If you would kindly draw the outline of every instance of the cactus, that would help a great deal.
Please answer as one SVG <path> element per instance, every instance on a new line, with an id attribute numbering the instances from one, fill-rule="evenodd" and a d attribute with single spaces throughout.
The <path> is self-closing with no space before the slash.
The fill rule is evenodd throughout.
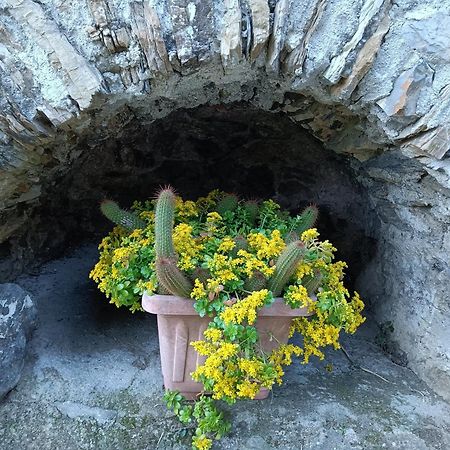
<path id="1" fill-rule="evenodd" d="M 265 277 L 261 272 L 256 270 L 257 271 L 254 271 L 251 277 L 247 279 L 244 283 L 244 290 L 251 292 L 256 291 L 258 291 L 265 288 L 267 283 L 267 281 Z"/>
<path id="2" fill-rule="evenodd" d="M 160 283 L 157 288 L 157 294 L 162 295 L 171 295 L 170 291 L 169 291 Z"/>
<path id="3" fill-rule="evenodd" d="M 155 209 L 155 249 L 157 257 L 166 258 L 176 258 L 176 253 L 173 245 L 173 241 L 172 237 L 174 224 L 175 206 L 175 194 L 171 188 L 165 188 L 159 193 Z"/>
<path id="4" fill-rule="evenodd" d="M 294 273 L 297 266 L 304 256 L 305 252 L 305 246 L 301 241 L 297 240 L 288 244 L 278 258 L 276 265 L 275 271 L 269 281 L 269 288 L 272 292 L 274 296 L 279 296 L 287 283 Z"/>
<path id="5" fill-rule="evenodd" d="M 231 254 L 232 257 L 236 257 L 239 250 L 246 250 L 248 247 L 248 243 L 244 236 L 238 235 L 233 240 L 236 246 L 232 249 Z"/>
<path id="6" fill-rule="evenodd" d="M 305 276 L 302 280 L 302 285 L 307 289 L 308 293 L 309 296 L 314 295 L 317 291 L 321 284 L 323 276 L 322 275 L 318 269 L 313 276 L 309 275 Z"/>
<path id="7" fill-rule="evenodd" d="M 243 206 L 245 211 L 246 211 L 249 222 L 252 226 L 255 224 L 259 211 L 258 202 L 254 200 L 250 200 L 245 202 Z"/>
<path id="8" fill-rule="evenodd" d="M 180 297 L 189 298 L 193 287 L 191 282 L 177 266 L 175 258 L 169 258 L 159 257 L 156 261 L 156 271 L 158 279 L 162 286 L 173 295 L 180 296 Z"/>
<path id="9" fill-rule="evenodd" d="M 211 278 L 211 274 L 208 269 L 207 269 L 199 267 L 195 268 L 192 274 L 192 280 L 195 281 L 195 279 L 199 279 L 205 286 L 208 279 Z"/>
<path id="10" fill-rule="evenodd" d="M 298 217 L 297 215 L 297 224 L 294 230 L 299 234 L 300 234 L 314 226 L 317 220 L 319 211 L 315 205 L 311 205 L 306 207 Z"/>
<path id="11" fill-rule="evenodd" d="M 110 220 L 114 223 L 122 226 L 130 231 L 137 229 L 142 229 L 146 227 L 146 223 L 133 213 L 122 209 L 119 206 L 116 202 L 109 200 L 104 200 L 100 206 L 101 212 Z"/>
<path id="12" fill-rule="evenodd" d="M 292 231 L 288 233 L 285 238 L 285 242 L 288 244 L 292 242 L 297 241 L 299 238 L 298 232 Z"/>
<path id="13" fill-rule="evenodd" d="M 222 216 L 227 212 L 231 212 L 235 210 L 237 206 L 239 201 L 237 196 L 233 194 L 227 194 L 217 203 L 216 207 L 216 211 Z"/>

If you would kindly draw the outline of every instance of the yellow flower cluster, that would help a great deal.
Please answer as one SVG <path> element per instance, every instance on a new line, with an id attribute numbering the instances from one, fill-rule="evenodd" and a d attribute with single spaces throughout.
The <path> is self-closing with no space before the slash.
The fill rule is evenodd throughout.
<path id="1" fill-rule="evenodd" d="M 298 356 L 302 355 L 303 351 L 300 347 L 293 344 L 282 344 L 277 348 L 273 350 L 269 357 L 269 360 L 274 367 L 276 371 L 276 381 L 280 386 L 282 383 L 282 378 L 284 374 L 283 366 L 290 365 L 292 362 L 292 355 Z"/>
<path id="2" fill-rule="evenodd" d="M 218 253 L 215 253 L 212 259 L 208 263 L 208 268 L 216 282 L 220 284 L 224 284 L 229 281 L 236 280 L 238 279 L 236 273 L 234 273 L 232 265 L 229 257 Z"/>
<path id="3" fill-rule="evenodd" d="M 173 235 L 173 241 L 175 249 L 179 257 L 177 264 L 180 269 L 185 270 L 193 270 L 196 266 L 196 260 L 203 248 L 203 244 L 197 243 L 192 234 L 193 229 L 191 225 L 184 223 L 180 223 L 174 228 Z"/>
<path id="4" fill-rule="evenodd" d="M 212 440 L 208 438 L 204 435 L 199 435 L 201 436 L 194 436 L 192 440 L 192 444 L 194 449 L 199 450 L 208 450 L 211 448 L 212 444 Z"/>
<path id="5" fill-rule="evenodd" d="M 218 248 L 218 252 L 226 252 L 224 253 L 231 251 L 235 246 L 236 245 L 233 239 L 227 236 L 223 238 Z"/>
<path id="6" fill-rule="evenodd" d="M 201 299 L 206 297 L 207 295 L 205 288 L 202 282 L 197 278 L 196 278 L 194 282 L 194 287 L 191 292 L 191 298 L 196 299 Z"/>
<path id="7" fill-rule="evenodd" d="M 340 329 L 333 325 L 326 323 L 324 315 L 320 311 L 316 311 L 316 315 L 313 320 L 309 320 L 303 317 L 294 319 L 292 325 L 291 333 L 296 332 L 302 334 L 304 339 L 303 346 L 303 363 L 307 364 L 311 355 L 314 355 L 318 357 L 322 360 L 324 355 L 320 348 L 331 344 L 336 349 L 340 349 L 339 338 Z"/>
<path id="8" fill-rule="evenodd" d="M 236 267 L 240 267 L 243 272 L 247 277 L 251 277 L 255 271 L 259 271 L 268 278 L 274 273 L 275 267 L 271 267 L 265 262 L 257 258 L 257 256 L 245 250 L 242 249 L 237 252 L 238 258 L 232 260 L 231 264 Z"/>
<path id="9" fill-rule="evenodd" d="M 257 317 L 257 310 L 263 306 L 268 298 L 269 292 L 266 288 L 261 290 L 253 292 L 245 298 L 236 302 L 236 303 L 231 306 L 225 308 L 220 315 L 220 317 L 226 324 L 233 323 L 240 324 L 245 320 L 250 326 L 254 323 Z"/>
<path id="10" fill-rule="evenodd" d="M 256 256 L 260 259 L 266 258 L 268 259 L 277 257 L 282 251 L 286 244 L 282 238 L 279 230 L 274 230 L 271 234 L 270 238 L 266 237 L 263 233 L 250 233 L 248 236 L 248 241 L 249 245 L 252 249 L 256 251 Z"/>
<path id="11" fill-rule="evenodd" d="M 197 217 L 199 213 L 197 207 L 196 203 L 192 201 L 183 201 L 180 197 L 176 197 L 176 209 L 177 213 L 182 219 L 186 219 L 194 217 Z"/>
<path id="12" fill-rule="evenodd" d="M 299 307 L 310 306 L 311 300 L 305 287 L 300 285 L 291 285 L 287 290 L 285 297 L 286 302 L 292 306 Z"/>
<path id="13" fill-rule="evenodd" d="M 313 268 L 313 266 L 309 263 L 302 261 L 303 262 L 299 263 L 296 269 L 295 275 L 297 279 L 301 280 L 304 276 L 308 275 L 312 275 L 314 273 Z"/>

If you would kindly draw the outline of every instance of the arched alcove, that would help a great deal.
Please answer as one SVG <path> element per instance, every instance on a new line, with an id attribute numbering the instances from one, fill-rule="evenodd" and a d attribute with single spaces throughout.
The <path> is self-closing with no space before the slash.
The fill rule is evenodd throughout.
<path id="1" fill-rule="evenodd" d="M 363 8 L 358 2 L 200 2 L 129 2 L 87 1 L 84 8 L 69 11 L 58 2 L 8 1 L 2 12 L 0 127 L 0 273 L 4 280 L 12 278 L 33 262 L 106 228 L 95 207 L 103 196 L 113 196 L 123 203 L 152 194 L 156 186 L 170 182 L 184 195 L 194 196 L 216 186 L 251 196 L 272 196 L 293 210 L 312 200 L 323 210 L 322 232 L 335 241 L 353 268 L 352 281 L 365 294 L 379 323 L 393 322 L 394 336 L 413 370 L 447 398 L 450 371 L 448 347 L 450 206 L 448 157 L 448 115 L 450 75 L 445 58 L 447 49 L 435 35 L 448 14 L 442 1 L 428 4 L 378 2 Z M 417 29 L 423 37 L 417 44 Z"/>

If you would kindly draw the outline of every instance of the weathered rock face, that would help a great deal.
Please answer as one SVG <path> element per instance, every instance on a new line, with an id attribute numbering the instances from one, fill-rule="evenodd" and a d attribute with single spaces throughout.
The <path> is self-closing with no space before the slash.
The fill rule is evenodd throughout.
<path id="1" fill-rule="evenodd" d="M 0 400 L 18 383 L 23 368 L 27 341 L 36 323 L 36 309 L 29 294 L 19 286 L 11 283 L 0 284 Z"/>
<path id="2" fill-rule="evenodd" d="M 291 120 L 312 133 L 324 146 L 348 157 L 355 190 L 345 190 L 353 208 L 345 212 L 345 201 L 336 201 L 330 216 L 345 218 L 346 227 L 358 221 L 368 238 L 377 241 L 376 254 L 358 282 L 371 301 L 380 321 L 392 320 L 396 337 L 407 352 L 412 367 L 441 393 L 448 395 L 450 383 L 448 317 L 450 162 L 448 157 L 450 121 L 450 17 L 448 0 L 404 1 L 372 0 L 331 2 L 326 0 L 246 0 L 199 1 L 165 0 L 139 1 L 87 0 L 76 7 L 51 0 L 4 0 L 0 7 L 0 238 L 0 257 L 12 253 L 26 258 L 32 249 L 54 248 L 62 244 L 68 235 L 40 231 L 49 226 L 61 230 L 73 219 L 76 208 L 87 210 L 78 194 L 85 191 L 87 204 L 106 192 L 120 192 L 128 175 L 131 187 L 139 184 L 126 171 L 138 166 L 143 175 L 169 174 L 172 167 L 164 149 L 150 144 L 148 152 L 138 152 L 127 144 L 133 134 L 162 139 L 149 125 L 179 109 L 244 102 L 251 108 L 286 114 Z M 302 189 L 323 204 L 334 204 L 307 176 L 300 183 L 294 175 L 305 152 L 300 146 L 290 175 L 286 168 L 284 184 L 277 181 L 271 159 L 254 151 L 252 159 L 260 158 L 260 178 L 274 177 L 268 189 L 293 202 L 305 200 Z M 182 179 L 195 162 L 185 158 L 184 166 L 178 164 L 178 175 Z M 90 227 L 92 215 L 80 213 L 82 231 Z M 346 178 L 325 178 L 323 185 L 335 187 Z M 67 212 L 55 214 L 57 223 L 44 223 L 61 205 Z M 20 257 L 13 268 L 10 262 L 0 270 L 20 270 Z M 86 188 L 97 175 L 97 185 L 89 194 Z M 258 171 L 246 168 L 247 178 Z M 315 159 L 312 174 L 321 165 Z M 205 165 L 207 155 L 196 161 Z M 183 153 L 173 158 L 182 161 Z"/>

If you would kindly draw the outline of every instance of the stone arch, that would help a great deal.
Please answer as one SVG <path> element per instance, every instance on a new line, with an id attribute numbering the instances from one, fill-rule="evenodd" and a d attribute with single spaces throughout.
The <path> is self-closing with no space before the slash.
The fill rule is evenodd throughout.
<path id="1" fill-rule="evenodd" d="M 239 0 L 205 1 L 166 0 L 136 1 L 88 0 L 64 7 L 53 1 L 7 0 L 1 8 L 0 81 L 0 242 L 5 242 L 30 226 L 31 212 L 43 202 L 42 194 L 67 173 L 73 163 L 90 151 L 99 151 L 103 142 L 120 136 L 133 120 L 145 126 L 182 108 L 243 102 L 266 111 L 285 113 L 329 148 L 364 163 L 355 163 L 355 175 L 369 192 L 370 207 L 377 212 L 379 223 L 366 222 L 367 233 L 378 235 L 380 245 L 372 266 L 361 279 L 371 297 L 379 299 L 379 320 L 393 319 L 396 337 L 408 354 L 411 366 L 440 392 L 446 394 L 450 375 L 448 343 L 450 219 L 449 115 L 450 106 L 449 25 L 448 1 L 429 0 L 425 3 L 370 0 L 360 2 Z M 389 295 L 388 303 L 380 300 Z"/>

